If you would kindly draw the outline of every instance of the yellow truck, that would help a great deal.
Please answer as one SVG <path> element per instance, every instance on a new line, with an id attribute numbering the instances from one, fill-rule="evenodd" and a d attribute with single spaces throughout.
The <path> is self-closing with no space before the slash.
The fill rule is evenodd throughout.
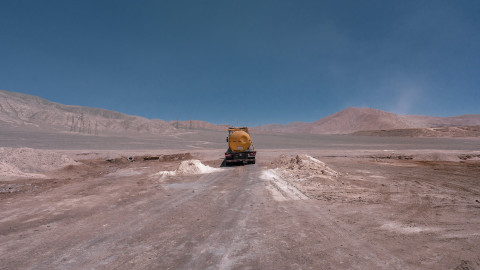
<path id="1" fill-rule="evenodd" d="M 225 153 L 225 160 L 227 166 L 233 163 L 255 164 L 255 160 L 256 152 L 254 149 L 254 145 L 248 129 L 247 127 L 232 127 L 228 129 L 228 137 L 225 139 L 228 143 L 228 149 Z"/>

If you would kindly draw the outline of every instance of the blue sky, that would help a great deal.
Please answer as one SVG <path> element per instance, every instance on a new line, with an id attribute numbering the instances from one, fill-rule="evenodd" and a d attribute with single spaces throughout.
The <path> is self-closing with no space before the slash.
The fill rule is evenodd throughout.
<path id="1" fill-rule="evenodd" d="M 480 1 L 337 1 L 262 1 L 258 0 L 180 1 L 75 1 L 71 0 L 49 1 L 0 0 L 0 89 L 36 95 L 59 103 L 104 108 L 145 117 L 172 120 L 198 119 L 220 124 L 255 125 L 299 121 L 312 122 L 351 106 L 376 108 L 402 114 L 416 114 L 443 116 L 480 114 Z"/>

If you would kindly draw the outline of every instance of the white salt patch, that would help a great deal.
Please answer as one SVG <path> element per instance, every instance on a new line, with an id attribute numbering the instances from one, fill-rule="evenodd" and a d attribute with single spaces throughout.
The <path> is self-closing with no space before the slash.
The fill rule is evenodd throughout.
<path id="1" fill-rule="evenodd" d="M 307 158 L 316 163 L 317 163 L 322 166 L 326 166 L 327 165 L 323 162 L 319 160 L 308 155 L 305 155 Z"/>
<path id="2" fill-rule="evenodd" d="M 221 171 L 224 169 L 210 167 L 212 166 L 205 165 L 198 160 L 185 160 L 187 161 L 182 161 L 177 170 L 173 171 L 161 171 L 155 175 L 167 176 L 180 175 L 204 174 L 207 173 L 211 173 Z"/>
<path id="3" fill-rule="evenodd" d="M 281 178 L 280 169 L 270 169 L 268 170 L 263 170 L 260 176 L 263 179 L 268 181 L 269 185 L 267 185 L 267 189 L 271 192 L 273 198 L 278 201 L 293 200 L 304 200 L 309 198 L 301 192 L 292 184 Z"/>
<path id="4" fill-rule="evenodd" d="M 261 174 L 261 178 L 265 180 L 276 180 L 274 179 L 279 178 L 279 174 L 278 176 L 275 172 L 276 169 L 271 169 L 267 170 L 263 170 Z"/>
<path id="5" fill-rule="evenodd" d="M 176 171 L 161 171 L 159 172 L 155 175 L 168 176 L 172 176 L 176 175 Z"/>
<path id="6" fill-rule="evenodd" d="M 439 229 L 440 228 L 426 227 L 416 226 L 412 225 L 400 224 L 396 222 L 390 221 L 388 221 L 381 226 L 381 228 L 387 230 L 404 234 L 412 234 L 425 232 L 429 232 L 438 231 Z"/>
<path id="7" fill-rule="evenodd" d="M 121 169 L 119 170 L 114 172 L 107 175 L 107 176 L 112 177 L 122 177 L 138 175 L 142 174 L 142 172 L 133 170 L 131 169 Z"/>

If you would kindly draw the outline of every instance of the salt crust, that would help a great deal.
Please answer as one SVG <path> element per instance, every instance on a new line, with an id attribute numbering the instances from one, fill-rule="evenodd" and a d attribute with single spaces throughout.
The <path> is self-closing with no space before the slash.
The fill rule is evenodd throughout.
<path id="1" fill-rule="evenodd" d="M 173 171 L 161 171 L 156 174 L 157 175 L 164 176 L 185 175 L 203 174 L 207 173 L 211 173 L 216 172 L 224 170 L 219 168 L 214 168 L 210 166 L 206 165 L 204 165 L 201 161 L 197 160 L 185 160 L 187 161 L 182 161 L 177 169 Z"/>

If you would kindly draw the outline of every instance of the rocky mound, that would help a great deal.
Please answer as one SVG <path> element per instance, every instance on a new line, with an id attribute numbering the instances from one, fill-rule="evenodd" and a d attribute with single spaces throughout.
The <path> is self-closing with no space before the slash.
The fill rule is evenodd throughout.
<path id="1" fill-rule="evenodd" d="M 210 166 L 206 165 L 204 165 L 201 161 L 197 160 L 185 160 L 187 161 L 182 161 L 177 169 L 173 171 L 161 171 L 155 175 L 165 176 L 168 175 L 191 175 L 200 174 L 211 173 L 221 171 L 223 170 L 219 168 L 214 168 Z"/>
<path id="2" fill-rule="evenodd" d="M 303 155 L 298 155 L 292 158 L 282 155 L 273 161 L 271 163 L 271 168 L 275 170 L 283 176 L 287 178 L 302 179 L 308 179 L 316 177 L 336 177 L 340 174 L 334 170 L 330 168 L 323 162 L 308 155 L 302 154 Z"/>
<path id="3" fill-rule="evenodd" d="M 261 178 L 267 181 L 266 187 L 270 192 L 275 200 L 281 201 L 296 200 L 306 200 L 314 195 L 309 191 L 327 188 L 338 185 L 336 178 L 341 175 L 321 161 L 310 156 L 302 154 L 291 158 L 283 155 L 272 161 L 269 169 L 262 171 Z"/>
<path id="4" fill-rule="evenodd" d="M 0 150 L 0 180 L 4 180 L 21 177 L 37 177 L 41 178 L 45 176 L 40 173 L 60 168 L 69 165 L 74 165 L 78 163 L 66 155 L 50 151 L 27 148 L 12 148 L 2 147 Z"/>

